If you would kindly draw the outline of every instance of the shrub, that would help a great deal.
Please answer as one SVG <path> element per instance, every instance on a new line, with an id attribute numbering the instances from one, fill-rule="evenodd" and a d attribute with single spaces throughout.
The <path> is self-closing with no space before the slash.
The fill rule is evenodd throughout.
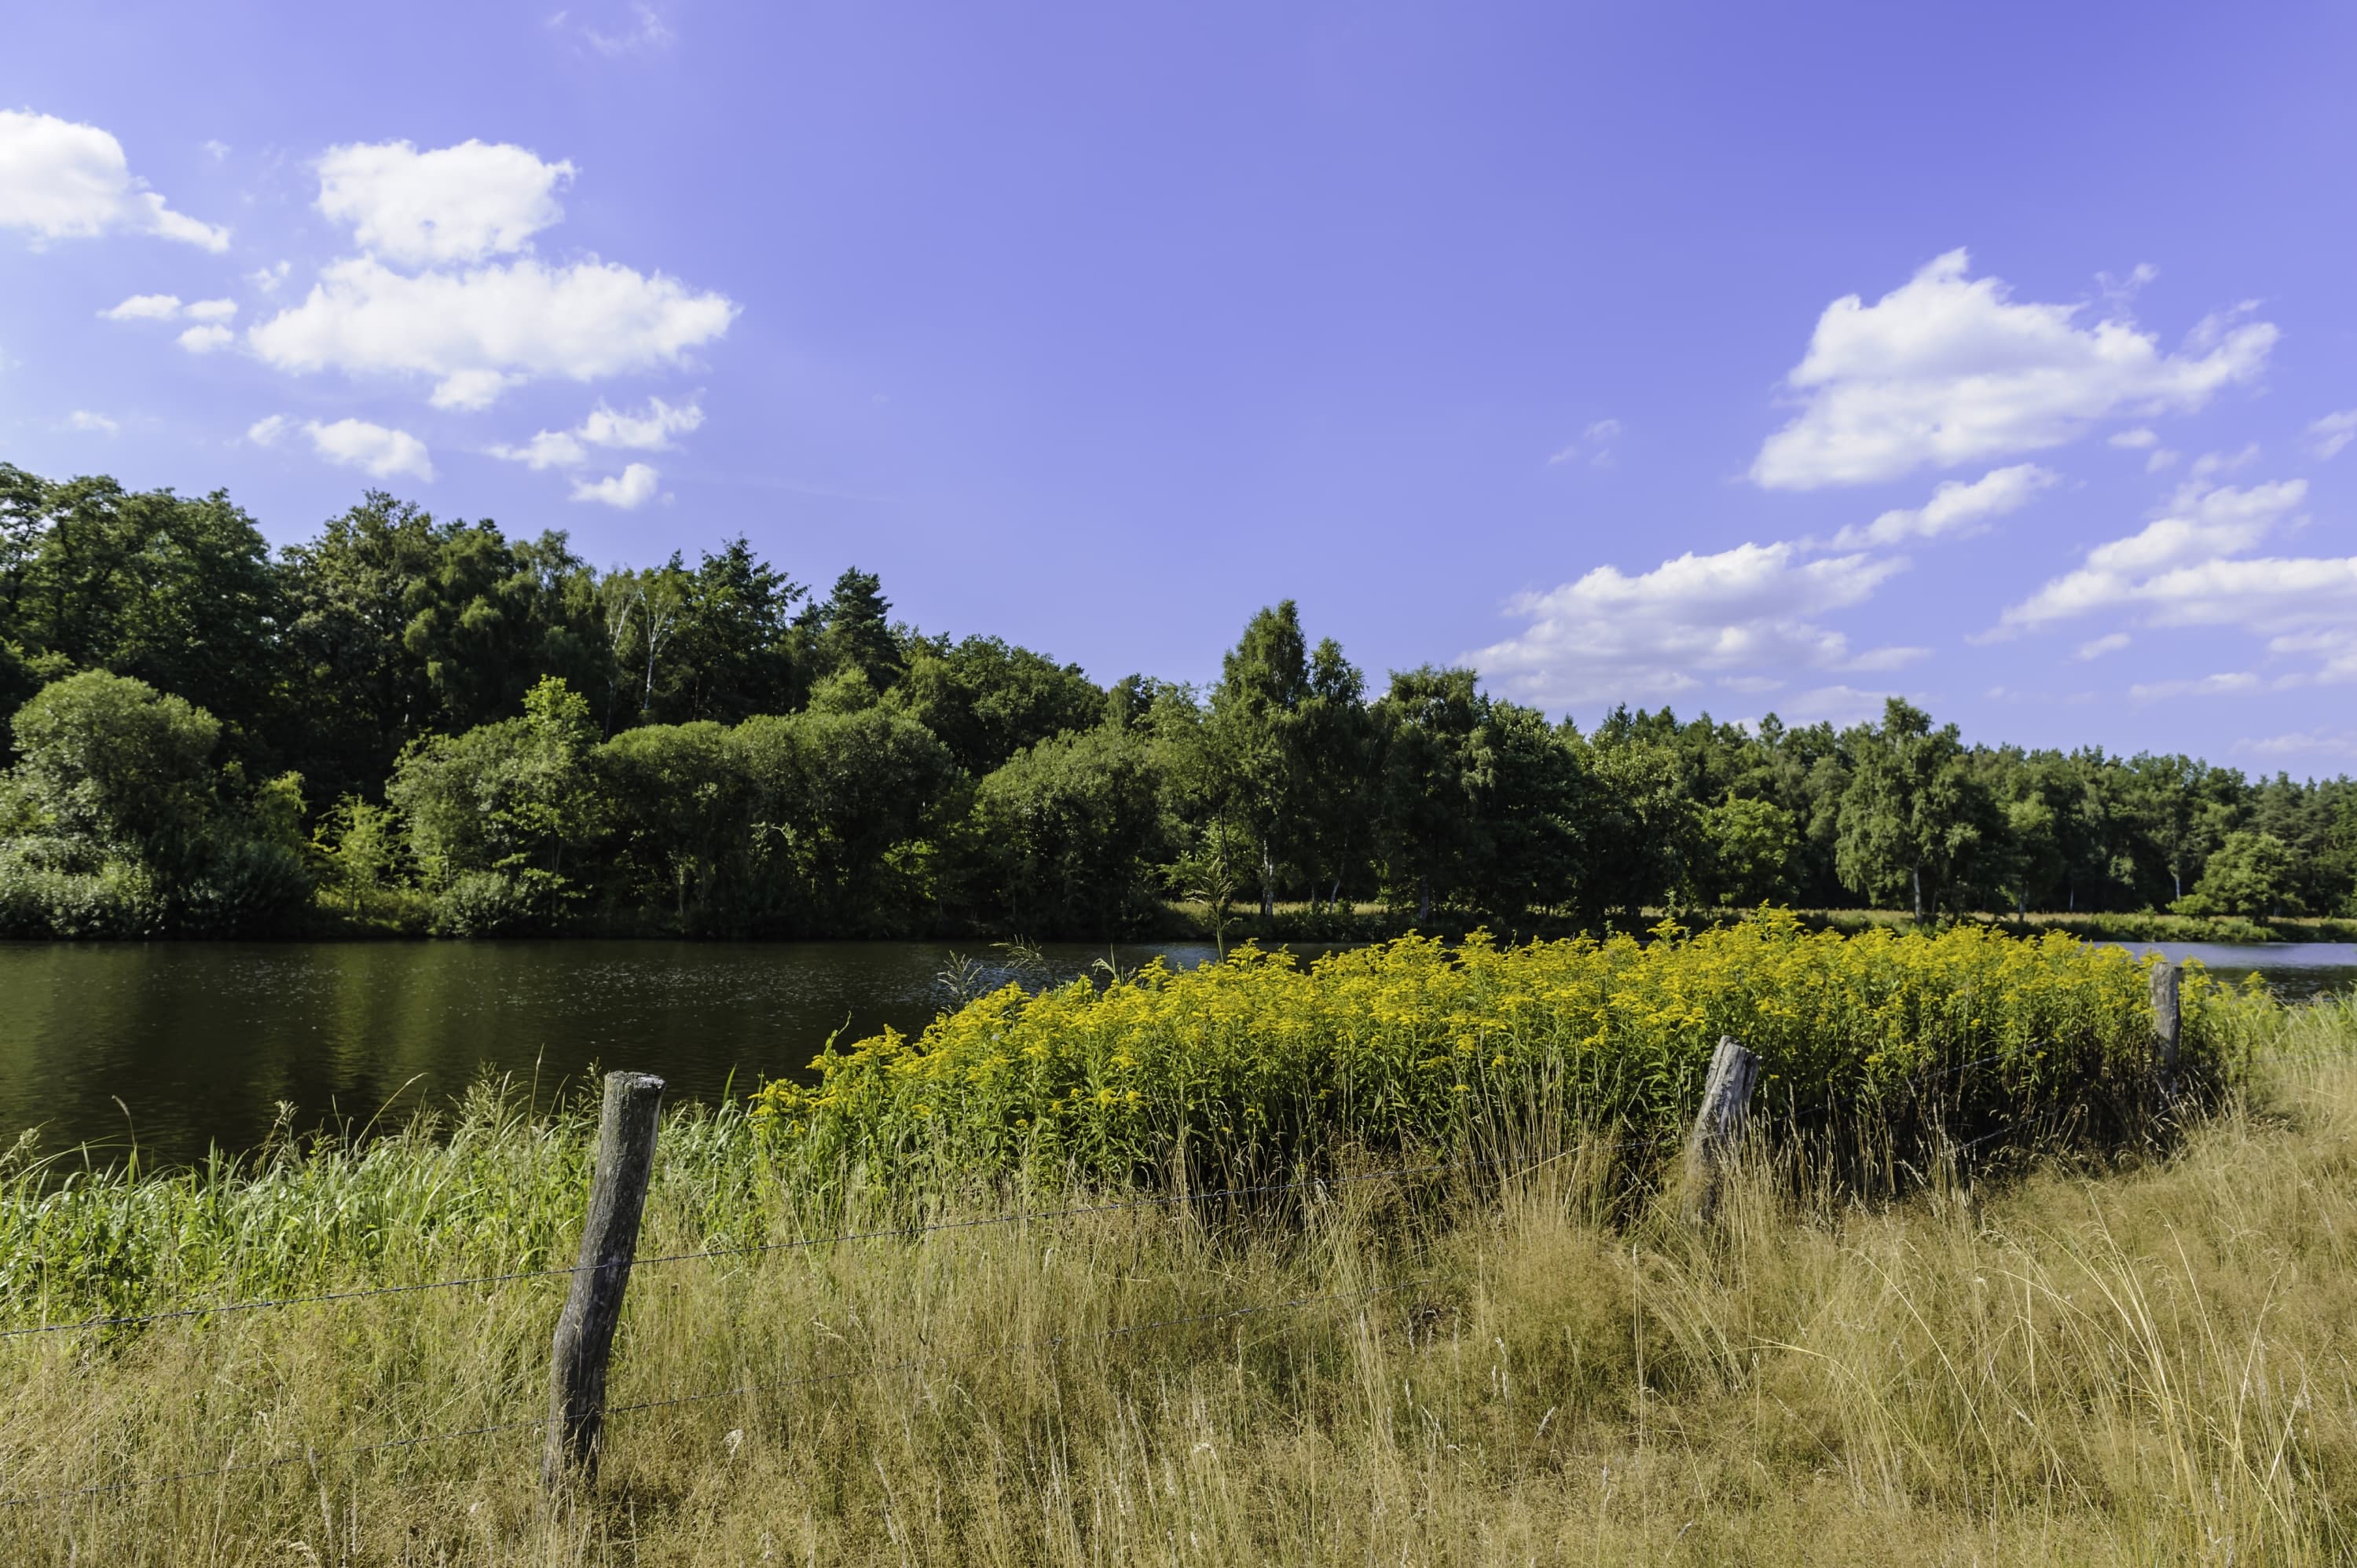
<path id="1" fill-rule="evenodd" d="M 757 1093 L 757 1113 L 781 1144 L 802 1156 L 887 1181 L 975 1172 L 1125 1181 L 1185 1164 L 1234 1173 L 1358 1149 L 1462 1148 L 1485 1127 L 1551 1119 L 1670 1141 L 1691 1113 L 1711 1051 L 1720 1035 L 1735 1035 L 1764 1058 L 1761 1098 L 1772 1112 L 1919 1114 L 1931 1074 L 1956 1129 L 2118 1131 L 2150 1073 L 2153 1039 L 2146 963 L 2059 934 L 2027 940 L 1967 927 L 1931 935 L 1807 933 L 1790 912 L 1761 912 L 1736 926 L 1691 937 L 1665 924 L 1652 941 L 1578 939 L 1502 950 L 1480 936 L 1453 950 L 1425 937 L 1327 955 L 1309 966 L 1247 949 L 1226 963 L 1176 972 L 1158 963 L 1098 990 L 1086 980 L 1033 996 L 1014 985 L 939 1018 L 914 1041 L 891 1031 L 817 1058 L 813 1084 L 773 1080 Z M 2193 969 L 2188 974 L 2181 1083 L 2196 1090 L 2227 1077 L 2232 997 Z"/>

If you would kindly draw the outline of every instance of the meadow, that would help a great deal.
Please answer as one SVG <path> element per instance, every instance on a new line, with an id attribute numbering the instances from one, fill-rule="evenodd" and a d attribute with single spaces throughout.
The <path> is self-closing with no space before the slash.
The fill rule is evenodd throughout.
<path id="1" fill-rule="evenodd" d="M 477 1277 L 456 1288 L 0 1337 L 0 1555 L 23 1563 L 1882 1562 L 1898 1541 L 1929 1562 L 2329 1562 L 2351 1551 L 2357 1413 L 2346 1350 L 2357 1315 L 2357 1001 L 2283 1007 L 2191 979 L 2178 1083 L 2151 1094 L 2144 969 L 2061 938 L 1816 936 L 1766 921 L 1689 940 L 1445 951 L 1415 942 L 1300 968 L 1269 961 L 976 1001 L 918 1041 L 852 1042 L 810 1083 L 668 1116 L 640 1253 L 625 1323 L 597 1486 L 551 1502 L 536 1482 L 547 1347 L 563 1279 L 490 1280 L 569 1262 L 593 1131 L 586 1101 L 539 1118 L 492 1083 L 446 1115 L 363 1141 L 296 1141 L 193 1172 L 69 1172 L 17 1155 L 0 1196 L 0 1329 L 244 1298 Z M 1737 1015 L 1771 1073 L 1745 1165 L 1709 1224 L 1690 1219 L 1666 1175 L 1698 1052 Z M 1164 1200 L 1226 1173 L 1273 1189 L 1225 1203 Z M 1977 1116 L 2069 1105 L 1987 1140 Z M 1821 1090 L 1852 1110 L 1811 1120 Z"/>

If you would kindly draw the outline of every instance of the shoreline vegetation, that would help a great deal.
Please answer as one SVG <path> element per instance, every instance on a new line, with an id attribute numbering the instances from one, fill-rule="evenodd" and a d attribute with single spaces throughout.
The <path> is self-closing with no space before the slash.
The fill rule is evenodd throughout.
<path id="1" fill-rule="evenodd" d="M 224 493 L 133 492 L 101 476 L 54 482 L 0 465 L 0 937 L 668 934 L 715 938 L 1012 937 L 1036 941 L 1186 935 L 1364 941 L 1415 930 L 1532 935 L 1646 930 L 1665 912 L 1695 925 L 1767 904 L 1943 923 L 1994 912 L 2109 937 L 2250 940 L 2357 922 L 2357 782 L 2250 777 L 2182 755 L 1974 744 L 1905 701 L 1843 727 L 1614 708 L 1585 728 L 1510 700 L 1467 669 L 1416 668 L 1372 682 L 1331 639 L 1314 640 L 1291 600 L 1258 611 L 1200 686 L 1135 673 L 1109 682 L 989 634 L 953 638 L 898 621 L 877 577 L 853 568 L 820 596 L 737 541 L 654 566 L 592 568 L 558 532 L 524 539 L 372 492 L 305 542 L 275 552 Z"/>
<path id="2" fill-rule="evenodd" d="M 0 1550 L 10 1561 L 665 1563 L 716 1561 L 1157 1563 L 1329 1560 L 1883 1563 L 1901 1537 L 1930 1560 L 1986 1563 L 2341 1562 L 2357 1542 L 2357 1397 L 2342 1372 L 2357 1273 L 2340 1241 L 2357 1220 L 2357 995 L 2287 1006 L 2186 967 L 2183 1052 L 2171 1092 L 2153 1095 L 2147 962 L 2059 934 L 1820 932 L 1770 911 L 1718 930 L 1514 948 L 1414 939 L 1302 964 L 1279 957 L 975 997 L 913 1043 L 887 1036 L 829 1052 L 819 1083 L 666 1112 L 640 1252 L 627 1301 L 600 1481 L 551 1508 L 533 1479 L 548 1337 L 564 1281 L 504 1278 L 570 1261 L 595 1133 L 590 1098 L 535 1115 L 512 1088 L 485 1082 L 451 1111 L 362 1141 L 295 1138 L 194 1171 L 76 1171 L 11 1155 L 0 1192 L 0 1329 L 250 1298 L 468 1278 L 455 1289 L 0 1339 L 0 1463 L 11 1498 L 178 1478 L 0 1509 Z M 1737 1029 L 1765 1059 L 1752 1140 L 1709 1222 L 1680 1199 L 1674 1137 L 1715 1035 Z M 1278 1188 L 1232 1202 L 1156 1200 L 1249 1176 Z M 1828 1088 L 1850 1113 L 1812 1118 Z"/>

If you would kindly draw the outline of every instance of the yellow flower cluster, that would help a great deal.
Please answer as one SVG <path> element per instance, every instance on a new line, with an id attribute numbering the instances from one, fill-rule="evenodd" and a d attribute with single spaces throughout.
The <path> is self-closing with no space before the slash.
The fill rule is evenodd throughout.
<path id="1" fill-rule="evenodd" d="M 2154 1047 L 2147 965 L 2118 948 L 2089 946 L 2060 933 L 2026 940 L 1972 927 L 1929 935 L 1810 933 L 1788 912 L 1764 910 L 1735 926 L 1694 936 L 1665 924 L 1647 940 L 1584 939 L 1502 949 L 1480 936 L 1456 946 L 1420 937 L 1328 955 L 1308 965 L 1246 948 L 1223 963 L 1175 972 L 1158 962 L 1100 990 L 1086 979 L 1031 996 L 1014 985 L 939 1018 L 915 1040 L 890 1031 L 814 1061 L 814 1082 L 770 1081 L 757 1093 L 754 1112 L 778 1140 L 811 1155 L 862 1161 L 879 1176 L 956 1170 L 1124 1180 L 1170 1168 L 1251 1170 L 1340 1147 L 1457 1146 L 1482 1118 L 1672 1133 L 1691 1112 L 1715 1042 L 1731 1035 L 1762 1056 L 1766 1105 L 1794 1112 L 1921 1099 L 1927 1079 L 1983 1104 L 2052 1113 L 2148 1074 Z M 2183 1072 L 2214 1067 L 2223 993 L 2195 970 L 2186 976 Z"/>

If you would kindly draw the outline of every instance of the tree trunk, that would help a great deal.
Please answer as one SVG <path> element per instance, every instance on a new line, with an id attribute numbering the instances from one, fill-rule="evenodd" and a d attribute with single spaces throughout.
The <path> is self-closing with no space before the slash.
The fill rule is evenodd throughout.
<path id="1" fill-rule="evenodd" d="M 1275 897 L 1273 857 L 1264 840 L 1261 873 L 1261 915 L 1265 929 L 1273 919 Z"/>
<path id="2" fill-rule="evenodd" d="M 1917 923 L 1921 924 L 1924 919 L 1924 907 L 1921 872 L 1920 865 L 1913 869 L 1912 877 L 1914 917 Z"/>
<path id="3" fill-rule="evenodd" d="M 1418 925 L 1423 926 L 1429 924 L 1432 897 L 1429 875 L 1419 877 L 1418 902 Z"/>

